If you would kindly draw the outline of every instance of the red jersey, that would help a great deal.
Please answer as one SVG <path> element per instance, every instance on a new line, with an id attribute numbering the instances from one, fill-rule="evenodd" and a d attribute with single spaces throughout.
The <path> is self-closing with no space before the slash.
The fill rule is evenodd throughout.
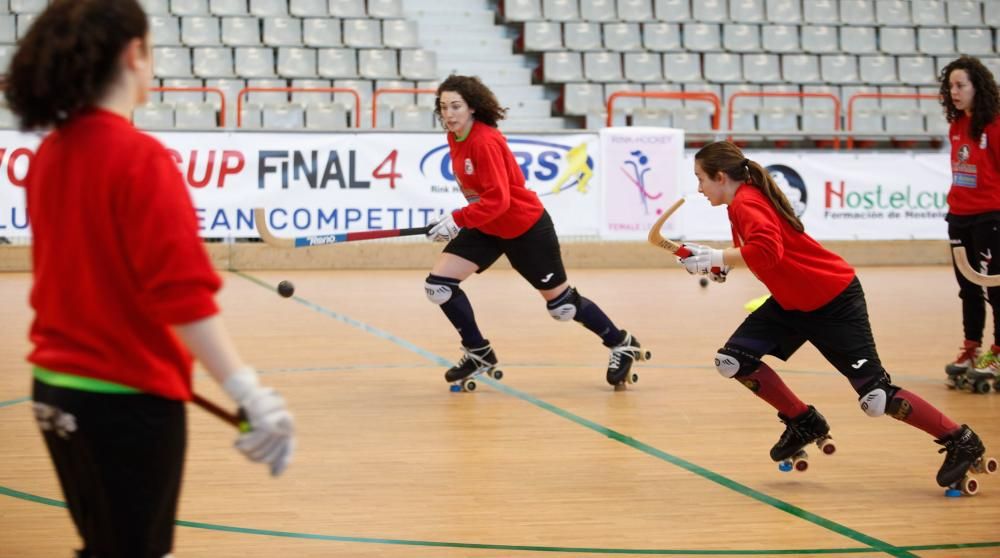
<path id="1" fill-rule="evenodd" d="M 542 215 L 543 207 L 536 193 L 526 188 L 523 174 L 507 144 L 506 139 L 498 130 L 475 120 L 468 135 L 463 141 L 455 141 L 454 134 L 448 133 L 448 139 L 453 171 L 469 205 L 453 212 L 455 223 L 464 228 L 475 228 L 484 233 L 508 239 L 517 237 L 529 229 Z"/>
<path id="2" fill-rule="evenodd" d="M 786 219 L 780 215 L 764 193 L 752 185 L 744 184 L 738 188 L 728 209 L 732 230 L 734 245 L 741 249 L 741 254 L 748 267 L 769 290 L 777 303 L 786 310 L 811 311 L 824 306 L 844 290 L 856 275 L 854 269 L 838 255 L 824 248 L 806 233 L 796 231 Z"/>
<path id="3" fill-rule="evenodd" d="M 970 138 L 969 133 L 970 118 L 963 113 L 958 119 L 951 123 L 949 133 L 951 148 L 952 183 L 947 199 L 949 206 L 949 213 L 956 215 L 970 215 L 1000 211 L 1000 124 L 996 118 L 987 125 L 979 138 Z"/>
<path id="4" fill-rule="evenodd" d="M 172 399 L 190 400 L 192 356 L 170 329 L 170 325 L 189 323 L 218 313 L 213 295 L 221 285 L 199 237 L 196 216 L 182 177 L 165 148 L 151 137 L 139 132 L 124 117 L 102 110 L 92 110 L 73 118 L 42 141 L 26 176 L 27 207 L 32 229 L 33 284 L 29 300 L 36 313 L 29 335 L 35 347 L 27 359 L 46 369 L 113 382 Z"/>

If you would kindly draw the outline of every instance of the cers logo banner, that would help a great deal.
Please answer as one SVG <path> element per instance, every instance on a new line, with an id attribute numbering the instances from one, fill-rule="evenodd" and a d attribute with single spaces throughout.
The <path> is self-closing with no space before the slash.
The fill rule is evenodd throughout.
<path id="1" fill-rule="evenodd" d="M 804 181 L 800 175 L 792 168 L 788 166 L 779 164 L 769 165 L 765 168 L 780 189 L 789 201 L 796 216 L 800 218 L 803 216 L 806 210 L 808 201 L 808 190 Z"/>

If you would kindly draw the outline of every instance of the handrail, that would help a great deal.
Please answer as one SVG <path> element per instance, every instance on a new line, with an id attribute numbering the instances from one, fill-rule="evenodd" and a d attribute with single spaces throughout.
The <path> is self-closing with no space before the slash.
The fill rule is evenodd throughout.
<path id="1" fill-rule="evenodd" d="M 718 130 L 721 110 L 721 104 L 717 95 L 710 92 L 645 92 L 619 91 L 611 94 L 608 98 L 606 103 L 607 111 L 607 119 L 606 126 L 611 127 L 613 119 L 613 104 L 618 98 L 625 97 L 659 98 L 668 99 L 684 99 L 699 100 L 712 103 L 715 109 L 713 120 L 712 129 Z"/>
<path id="2" fill-rule="evenodd" d="M 853 131 L 853 107 L 856 100 L 864 98 L 870 98 L 881 99 L 885 98 L 910 99 L 940 99 L 940 95 L 928 94 L 890 93 L 858 93 L 851 96 L 848 101 L 847 122 L 846 126 L 848 131 Z M 853 136 L 849 136 L 847 142 L 848 149 L 853 149 L 854 141 Z"/>
<path id="3" fill-rule="evenodd" d="M 838 97 L 830 93 L 812 92 L 749 92 L 742 91 L 731 94 L 728 100 L 728 127 L 730 131 L 729 141 L 732 141 L 732 137 L 733 116 L 735 100 L 742 97 L 785 97 L 808 98 L 827 98 L 833 101 L 834 107 L 834 130 L 839 132 L 841 114 L 842 110 L 841 103 Z M 840 145 L 840 140 L 839 136 L 835 138 L 835 148 L 839 149 Z"/>
<path id="4" fill-rule="evenodd" d="M 374 90 L 372 101 L 372 129 L 376 128 L 378 107 L 377 100 L 380 94 L 403 94 L 407 93 L 422 94 L 437 94 L 437 89 L 421 88 L 383 88 Z"/>
<path id="5" fill-rule="evenodd" d="M 360 129 L 360 119 L 361 97 L 357 90 L 352 88 L 336 87 L 324 88 L 302 87 L 246 87 L 239 91 L 237 95 L 237 128 L 242 128 L 242 119 L 243 97 L 251 92 L 294 92 L 335 93 L 337 92 L 350 93 L 355 97 L 355 127 Z"/>
<path id="6" fill-rule="evenodd" d="M 219 95 L 220 99 L 220 104 L 219 127 L 225 127 L 226 115 L 226 101 L 224 92 L 220 88 L 208 87 L 151 87 L 148 91 L 155 92 L 198 92 L 215 93 Z"/>

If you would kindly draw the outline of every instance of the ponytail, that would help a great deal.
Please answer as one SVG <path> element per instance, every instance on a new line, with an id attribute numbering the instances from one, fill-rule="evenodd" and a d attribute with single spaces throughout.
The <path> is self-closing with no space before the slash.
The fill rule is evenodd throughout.
<path id="1" fill-rule="evenodd" d="M 695 158 L 705 172 L 711 176 L 715 176 L 719 172 L 724 172 L 730 179 L 749 184 L 761 190 L 782 217 L 798 232 L 804 232 L 804 226 L 796 215 L 788 199 L 768 172 L 759 164 L 746 158 L 740 149 L 733 143 L 726 141 L 721 141 L 707 145 L 696 153 Z"/>

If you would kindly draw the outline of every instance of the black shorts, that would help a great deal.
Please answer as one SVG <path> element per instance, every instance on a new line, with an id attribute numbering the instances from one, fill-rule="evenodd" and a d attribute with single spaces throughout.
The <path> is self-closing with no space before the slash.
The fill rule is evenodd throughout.
<path id="1" fill-rule="evenodd" d="M 855 389 L 860 389 L 866 380 L 886 375 L 878 356 L 871 328 L 864 293 L 856 276 L 845 290 L 823 307 L 812 311 L 793 311 L 784 309 L 771 297 L 744 320 L 726 343 L 759 357 L 769 354 L 786 361 L 807 341 L 813 344 L 836 369 L 852 380 Z"/>
<path id="2" fill-rule="evenodd" d="M 105 394 L 56 387 L 35 380 L 33 387 L 33 403 L 36 419 L 55 467 L 70 514 L 84 543 L 84 554 L 106 558 L 124 557 L 159 558 L 170 553 L 173 545 L 174 524 L 181 482 L 186 440 L 186 417 L 184 403 L 146 394 Z"/>
<path id="3" fill-rule="evenodd" d="M 481 273 L 487 269 L 502 255 L 506 255 L 513 268 L 535 288 L 539 290 L 546 290 L 559 286 L 567 280 L 565 269 L 561 257 L 560 245 L 551 218 L 544 210 L 539 220 L 520 236 L 510 239 L 505 239 L 484 233 L 476 229 L 464 228 L 459 232 L 458 236 L 446 245 L 443 251 L 461 257 L 478 265 L 477 273 Z"/>

